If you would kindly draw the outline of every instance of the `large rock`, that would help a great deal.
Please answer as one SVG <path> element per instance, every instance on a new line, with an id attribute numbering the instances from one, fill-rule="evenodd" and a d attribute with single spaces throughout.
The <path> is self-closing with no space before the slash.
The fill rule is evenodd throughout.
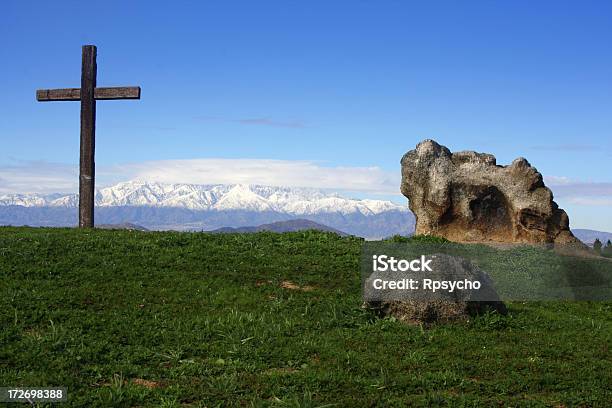
<path id="1" fill-rule="evenodd" d="M 401 192 L 409 199 L 409 206 L 416 217 L 416 234 L 435 235 L 459 242 L 490 242 L 575 244 L 579 241 L 570 233 L 568 216 L 553 200 L 553 194 L 544 184 L 541 174 L 523 158 L 518 158 L 508 166 L 497 165 L 494 155 L 467 151 L 451 153 L 449 149 L 431 140 L 425 140 L 418 144 L 415 149 L 406 153 L 401 160 L 402 170 Z"/>

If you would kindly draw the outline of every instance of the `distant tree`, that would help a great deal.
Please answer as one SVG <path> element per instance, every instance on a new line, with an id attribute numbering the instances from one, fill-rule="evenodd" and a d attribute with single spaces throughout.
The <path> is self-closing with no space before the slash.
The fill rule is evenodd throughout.
<path id="1" fill-rule="evenodd" d="M 612 243 L 610 239 L 608 239 L 605 246 L 602 250 L 602 255 L 606 257 L 612 257 Z"/>
<path id="2" fill-rule="evenodd" d="M 596 253 L 601 254 L 602 246 L 602 244 L 598 237 L 596 239 L 593 244 L 593 248 Z"/>

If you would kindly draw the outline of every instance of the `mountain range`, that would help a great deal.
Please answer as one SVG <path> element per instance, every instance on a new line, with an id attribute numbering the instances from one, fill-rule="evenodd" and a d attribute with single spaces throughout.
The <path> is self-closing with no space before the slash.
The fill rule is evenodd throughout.
<path id="1" fill-rule="evenodd" d="M 218 231 L 220 232 L 282 229 L 286 230 L 314 228 L 332 230 L 371 239 L 377 239 L 397 234 L 408 235 L 414 232 L 415 218 L 408 208 L 389 201 L 347 198 L 335 193 L 330 193 L 315 189 L 236 184 L 224 185 L 169 184 L 141 181 L 128 181 L 97 190 L 95 197 L 95 213 L 97 226 L 138 225 L 150 230 Z M 61 226 L 76 226 L 77 220 L 78 194 L 9 194 L 0 196 L 0 225 Z M 598 237 L 603 243 L 612 238 L 612 233 L 582 229 L 572 229 L 573 233 L 584 242 L 590 245 Z M 300 220 L 289 224 L 277 223 L 292 220 Z"/>
<path id="2" fill-rule="evenodd" d="M 113 224 L 132 223 L 154 230 L 203 230 L 208 231 L 227 227 L 234 228 L 249 227 L 299 218 L 321 224 L 345 233 L 372 239 L 398 234 L 407 235 L 414 231 L 414 217 L 407 207 L 383 200 L 353 199 L 315 189 L 236 184 L 223 185 L 168 184 L 140 181 L 129 181 L 95 191 L 95 215 L 97 224 Z M 0 224 L 9 225 L 54 226 L 75 226 L 77 221 L 78 194 L 9 194 L 0 197 Z"/>
<path id="3" fill-rule="evenodd" d="M 572 231 L 576 237 L 585 243 L 592 246 L 592 245 L 597 238 L 605 245 L 608 240 L 612 240 L 612 233 L 594 230 L 586 229 L 572 229 Z"/>

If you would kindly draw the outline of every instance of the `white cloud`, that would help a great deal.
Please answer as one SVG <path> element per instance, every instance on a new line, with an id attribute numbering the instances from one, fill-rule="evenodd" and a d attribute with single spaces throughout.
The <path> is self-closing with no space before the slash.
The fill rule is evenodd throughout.
<path id="1" fill-rule="evenodd" d="M 563 176 L 543 176 L 546 185 L 550 187 L 552 186 L 565 185 L 571 183 L 571 179 L 567 177 Z"/>
<path id="2" fill-rule="evenodd" d="M 236 183 L 328 189 L 332 191 L 357 193 L 362 196 L 383 195 L 401 198 L 399 191 L 400 171 L 392 172 L 385 171 L 377 167 L 326 166 L 319 162 L 305 160 L 299 161 L 263 159 L 212 159 L 166 160 L 140 162 L 96 167 L 97 186 L 102 187 L 129 180 L 137 179 L 167 183 L 218 184 L 232 184 Z M 76 192 L 78 188 L 78 166 L 38 161 L 16 161 L 11 164 L 0 166 L 0 194 L 15 193 L 60 193 Z M 551 188 L 555 197 L 565 202 L 581 206 L 612 206 L 612 182 L 592 182 L 576 180 L 562 176 L 545 176 L 545 184 Z"/>
<path id="3" fill-rule="evenodd" d="M 607 196 L 612 200 L 612 182 L 596 182 L 573 180 L 567 177 L 551 176 L 544 177 L 546 185 L 551 188 L 555 197 L 582 198 L 586 196 L 604 197 Z M 585 205 L 590 205 L 585 202 Z"/>
<path id="4" fill-rule="evenodd" d="M 570 197 L 568 200 L 569 203 L 581 206 L 612 206 L 612 197 Z"/>
<path id="5" fill-rule="evenodd" d="M 78 190 L 78 166 L 69 165 L 39 161 L 15 161 L 11 164 L 5 165 L 0 165 L 0 194 L 15 193 L 24 193 L 35 192 L 39 193 L 72 192 Z"/>
<path id="6" fill-rule="evenodd" d="M 132 178 L 168 183 L 221 184 L 242 183 L 281 186 L 305 187 L 387 194 L 398 193 L 400 177 L 376 167 L 323 166 L 317 162 L 261 159 L 192 159 L 190 160 L 168 160 L 120 165 L 115 167 L 123 174 L 130 174 Z"/>
<path id="7" fill-rule="evenodd" d="M 254 117 L 235 119 L 231 119 L 213 116 L 196 116 L 195 119 L 207 121 L 218 121 L 242 124 L 243 125 L 252 125 L 276 127 L 287 128 L 292 128 L 299 129 L 309 127 L 302 120 L 281 120 L 268 117 Z"/>
<path id="8" fill-rule="evenodd" d="M 557 151 L 561 152 L 568 151 L 566 152 L 587 151 L 597 151 L 601 149 L 596 145 L 584 144 L 550 144 L 548 145 L 537 145 L 529 147 L 533 150 L 548 151 Z"/>
<path id="9" fill-rule="evenodd" d="M 378 167 L 325 166 L 317 162 L 261 159 L 192 159 L 188 160 L 171 160 L 151 161 L 96 167 L 97 185 L 101 187 L 121 181 L 137 179 L 167 183 L 217 184 L 228 184 L 239 183 L 278 186 L 306 187 L 344 191 L 361 192 L 367 194 L 399 194 L 400 175 L 384 171 Z M 0 193 L 17 193 L 34 192 L 43 193 L 76 191 L 78 187 L 78 167 L 71 165 L 41 162 L 23 162 L 7 166 L 0 166 Z"/>
<path id="10" fill-rule="evenodd" d="M 276 127 L 293 128 L 305 128 L 306 126 L 303 122 L 294 120 L 276 120 L 264 117 L 258 118 L 248 118 L 235 120 L 234 122 L 247 125 L 259 125 Z"/>

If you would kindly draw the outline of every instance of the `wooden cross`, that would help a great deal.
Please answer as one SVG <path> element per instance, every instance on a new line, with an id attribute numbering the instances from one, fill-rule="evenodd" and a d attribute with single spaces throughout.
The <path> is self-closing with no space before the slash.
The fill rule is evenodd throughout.
<path id="1" fill-rule="evenodd" d="M 96 100 L 131 99 L 140 99 L 141 87 L 108 87 L 102 88 L 96 87 L 97 66 L 96 62 L 97 48 L 93 45 L 84 45 L 82 49 L 81 88 L 55 89 L 45 89 L 36 91 L 37 100 L 41 102 L 54 101 L 81 101 L 80 122 L 80 162 L 79 185 L 79 228 L 90 228 L 94 227 L 95 165 L 94 157 L 95 149 L 95 134 Z"/>

